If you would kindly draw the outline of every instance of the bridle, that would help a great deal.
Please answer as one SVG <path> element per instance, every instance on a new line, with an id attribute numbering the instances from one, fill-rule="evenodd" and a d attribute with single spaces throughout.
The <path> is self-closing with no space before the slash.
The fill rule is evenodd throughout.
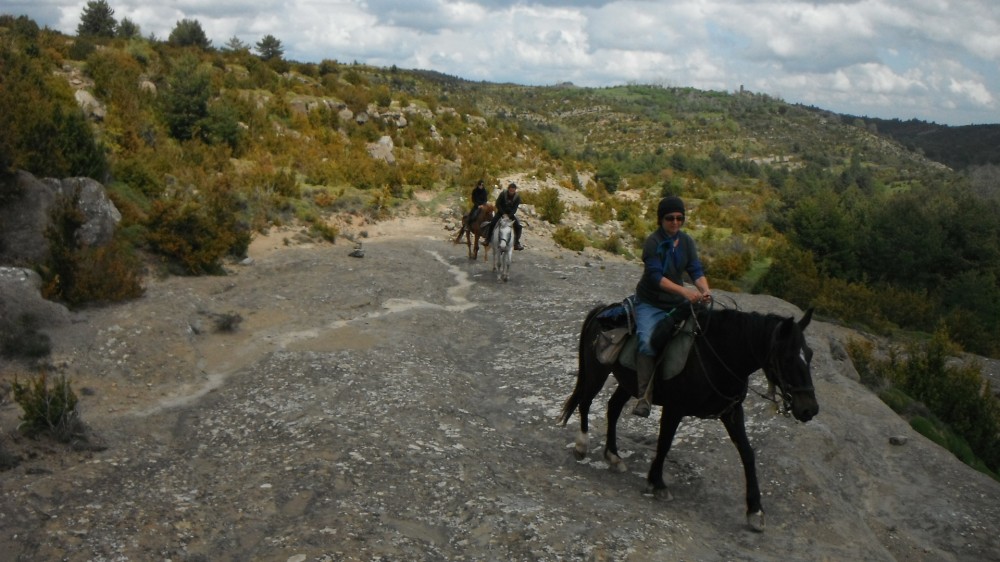
<path id="1" fill-rule="evenodd" d="M 790 416 L 792 404 L 792 394 L 797 393 L 815 392 L 812 384 L 800 386 L 792 386 L 787 380 L 784 372 L 776 358 L 776 349 L 777 333 L 781 326 L 779 322 L 774 328 L 770 337 L 770 343 L 767 354 L 762 363 L 762 367 L 772 387 L 776 386 L 782 400 L 782 404 L 778 406 L 779 412 L 786 417 Z M 772 391 L 770 396 L 766 396 L 754 390 L 759 396 L 776 404 L 779 404 Z M 804 355 L 808 349 L 804 343 L 800 351 L 801 359 L 808 366 L 809 361 Z"/>
<path id="2" fill-rule="evenodd" d="M 505 243 L 505 248 L 512 245 L 512 238 L 513 230 L 512 226 L 513 222 L 504 218 L 501 218 L 500 222 L 497 226 L 497 241 Z"/>
<path id="3" fill-rule="evenodd" d="M 776 355 L 778 332 L 781 326 L 779 322 L 773 329 L 769 339 L 768 351 L 763 360 L 758 362 L 772 386 L 776 386 L 781 396 L 782 403 L 779 405 L 773 393 L 769 396 L 762 393 L 750 387 L 747 377 L 742 392 L 737 396 L 728 396 L 719 390 L 708 375 L 707 369 L 702 365 L 702 370 L 709 385 L 717 395 L 731 402 L 730 406 L 720 412 L 720 416 L 745 399 L 747 392 L 751 391 L 759 397 L 775 404 L 781 414 L 788 418 L 791 414 L 793 393 L 814 392 L 814 385 L 791 386 L 787 381 L 783 370 L 779 364 Z M 705 345 L 712 353 L 721 366 L 735 379 L 741 379 L 728 365 L 711 344 L 706 341 Z M 691 317 L 695 324 L 695 336 L 702 335 L 707 328 L 700 325 L 694 305 L 691 305 Z M 697 346 L 695 346 L 696 353 L 701 361 Z M 805 353 L 805 344 L 799 353 Z M 803 361 L 808 365 L 806 358 L 802 357 Z"/>

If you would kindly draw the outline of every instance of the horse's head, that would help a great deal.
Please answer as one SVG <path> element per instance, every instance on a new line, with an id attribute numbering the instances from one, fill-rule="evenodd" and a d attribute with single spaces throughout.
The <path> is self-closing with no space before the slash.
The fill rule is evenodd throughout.
<path id="1" fill-rule="evenodd" d="M 809 309 L 798 323 L 792 318 L 783 319 L 775 326 L 771 339 L 769 351 L 764 367 L 764 372 L 770 383 L 779 390 L 786 410 L 790 409 L 796 419 L 803 422 L 809 421 L 818 413 L 819 409 L 814 390 L 810 369 L 810 365 L 813 353 L 806 341 L 804 331 L 810 322 L 813 310 Z"/>
<path id="2" fill-rule="evenodd" d="M 506 248 L 508 245 L 512 244 L 511 239 L 513 220 L 508 214 L 501 215 L 501 217 L 497 225 L 497 232 L 496 236 L 499 244 L 498 248 L 502 250 Z"/>

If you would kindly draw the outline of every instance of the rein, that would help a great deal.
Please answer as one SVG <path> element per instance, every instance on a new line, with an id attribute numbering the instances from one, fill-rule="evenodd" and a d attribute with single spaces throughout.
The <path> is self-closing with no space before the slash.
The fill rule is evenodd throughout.
<path id="1" fill-rule="evenodd" d="M 744 382 L 730 367 L 718 352 L 704 336 L 707 331 L 707 323 L 704 329 L 698 321 L 693 305 L 690 305 L 692 309 L 692 316 L 696 326 L 695 335 L 702 337 L 704 345 L 709 349 L 722 367 L 728 373 L 736 380 L 742 382 L 743 390 L 739 395 L 729 396 L 719 390 L 710 377 L 699 352 L 699 347 L 695 345 L 695 351 L 703 373 L 709 385 L 718 396 L 730 402 L 730 405 L 720 412 L 719 416 L 724 415 L 738 404 L 744 401 L 748 392 L 752 392 L 762 399 L 772 402 L 785 417 L 789 417 L 791 413 L 792 392 L 806 392 L 815 390 L 812 386 L 790 387 L 787 383 L 781 369 L 773 359 L 777 333 L 780 328 L 780 323 L 775 326 L 769 339 L 768 351 L 763 361 L 759 360 L 751 348 L 751 354 L 765 372 L 773 372 L 777 381 L 777 387 L 781 395 L 782 402 L 780 405 L 773 392 L 774 383 L 771 384 L 772 390 L 771 395 L 766 395 L 751 387 L 749 383 L 749 376 Z M 772 377 L 768 377 L 770 383 Z"/>
<path id="2" fill-rule="evenodd" d="M 700 352 L 699 346 L 695 345 L 694 350 L 701 368 L 703 374 L 707 383 L 718 396 L 731 403 L 718 413 L 716 417 L 721 417 L 726 414 L 745 399 L 749 385 L 749 378 L 745 381 L 742 392 L 735 396 L 729 396 L 719 390 L 710 377 L 706 368 Z M 703 328 L 699 321 L 694 305 L 689 303 L 691 310 L 691 318 L 695 323 L 695 329 L 694 333 L 696 337 L 701 337 L 705 345 L 712 353 L 722 366 L 734 379 L 739 380 L 740 378 L 726 363 L 704 335 L 707 331 L 708 324 Z"/>

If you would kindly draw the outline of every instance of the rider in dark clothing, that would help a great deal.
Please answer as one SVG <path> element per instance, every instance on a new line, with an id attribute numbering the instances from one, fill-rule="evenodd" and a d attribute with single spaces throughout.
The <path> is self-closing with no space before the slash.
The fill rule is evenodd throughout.
<path id="1" fill-rule="evenodd" d="M 491 239 L 493 230 L 500 217 L 506 214 L 514 221 L 513 225 L 514 235 L 514 250 L 522 250 L 523 246 L 519 243 L 522 231 L 522 226 L 516 216 L 517 209 L 521 203 L 516 184 L 511 182 L 506 190 L 499 195 L 495 203 L 497 208 L 496 213 L 491 221 L 486 234 L 486 241 L 482 244 L 487 247 Z"/>
<path id="2" fill-rule="evenodd" d="M 471 198 L 472 196 L 473 206 L 467 216 L 466 224 L 470 227 L 474 224 L 480 210 L 480 206 L 487 203 L 488 199 L 488 192 L 484 185 L 483 180 L 479 180 L 477 184 L 472 191 Z"/>

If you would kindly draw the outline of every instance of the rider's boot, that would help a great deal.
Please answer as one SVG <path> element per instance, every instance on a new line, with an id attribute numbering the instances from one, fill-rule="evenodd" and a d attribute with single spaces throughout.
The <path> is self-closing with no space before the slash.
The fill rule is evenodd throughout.
<path id="1" fill-rule="evenodd" d="M 520 242 L 520 231 L 515 232 L 514 246 L 514 250 L 523 250 L 523 247 Z"/>
<path id="2" fill-rule="evenodd" d="M 481 245 L 485 247 L 488 247 L 491 239 L 492 233 L 492 228 L 488 227 L 487 228 L 483 240 L 481 241 Z"/>
<path id="3" fill-rule="evenodd" d="M 651 404 L 653 375 L 656 364 L 656 358 L 642 353 L 636 353 L 637 371 L 637 378 L 639 398 L 632 412 L 633 415 L 644 417 L 650 416 Z"/>

